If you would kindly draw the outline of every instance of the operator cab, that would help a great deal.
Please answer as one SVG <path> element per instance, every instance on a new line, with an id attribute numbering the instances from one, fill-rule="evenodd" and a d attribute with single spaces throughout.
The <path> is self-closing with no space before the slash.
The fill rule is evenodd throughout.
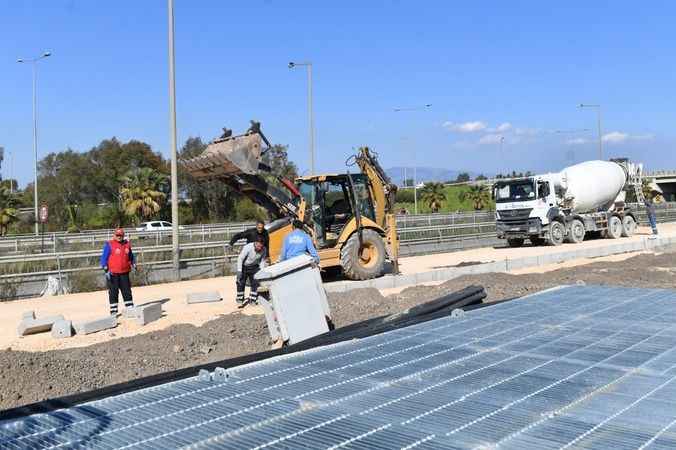
<path id="1" fill-rule="evenodd" d="M 329 175 L 318 177 L 307 177 L 299 178 L 297 182 L 300 193 L 307 205 L 313 205 L 308 216 L 312 218 L 312 223 L 317 243 L 320 248 L 330 247 L 336 244 L 345 226 L 355 216 L 352 205 L 356 205 L 362 217 L 366 217 L 375 221 L 375 213 L 369 191 L 367 175 L 362 174 Z"/>

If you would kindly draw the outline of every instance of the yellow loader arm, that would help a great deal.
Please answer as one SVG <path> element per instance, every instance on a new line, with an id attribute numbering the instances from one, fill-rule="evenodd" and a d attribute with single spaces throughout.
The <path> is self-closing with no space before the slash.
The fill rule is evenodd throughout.
<path id="1" fill-rule="evenodd" d="M 296 218 L 299 213 L 297 192 L 293 184 L 285 180 L 277 180 L 286 186 L 286 191 L 270 183 L 271 176 L 269 167 L 262 163 L 262 157 L 271 146 L 261 131 L 259 123 L 252 121 L 252 126 L 246 133 L 236 136 L 229 135 L 212 141 L 201 155 L 190 159 L 178 161 L 182 167 L 196 179 L 217 179 L 222 181 L 234 190 L 248 197 L 253 201 L 267 210 L 273 218 L 288 217 Z"/>

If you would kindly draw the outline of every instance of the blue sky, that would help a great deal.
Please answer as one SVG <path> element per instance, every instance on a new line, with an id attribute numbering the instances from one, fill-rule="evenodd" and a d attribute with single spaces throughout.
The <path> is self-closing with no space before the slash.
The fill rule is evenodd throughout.
<path id="1" fill-rule="evenodd" d="M 579 102 L 602 104 L 605 156 L 628 156 L 654 168 L 676 168 L 674 92 L 676 72 L 674 19 L 676 4 L 658 1 L 645 5 L 634 2 L 446 2 L 381 1 L 305 2 L 259 1 L 237 2 L 175 0 L 176 26 L 177 98 L 179 142 L 197 134 L 207 140 L 217 135 L 223 125 L 243 132 L 251 118 L 259 119 L 271 141 L 289 145 L 291 158 L 308 169 L 305 71 L 286 68 L 289 60 L 312 60 L 314 69 L 317 165 L 321 171 L 343 171 L 345 158 L 359 145 L 370 145 L 378 151 L 384 166 L 422 166 L 488 172 L 505 169 L 542 171 L 558 169 L 567 162 L 593 158 L 597 155 L 595 111 L 577 109 Z M 69 0 L 23 1 L 0 0 L 0 145 L 14 154 L 14 172 L 22 184 L 32 179 L 31 67 L 15 63 L 18 57 L 31 57 L 49 49 L 54 55 L 39 64 L 40 155 L 65 149 L 87 150 L 104 138 L 141 139 L 168 156 L 167 17 L 165 1 L 94 2 Z M 499 136 L 505 136 L 502 154 L 499 149 Z M 555 133 L 558 129 L 591 131 Z M 414 109 L 395 114 L 395 107 Z M 8 163 L 3 166 L 3 176 L 9 176 Z M 429 110 L 415 108 L 431 102 Z"/>

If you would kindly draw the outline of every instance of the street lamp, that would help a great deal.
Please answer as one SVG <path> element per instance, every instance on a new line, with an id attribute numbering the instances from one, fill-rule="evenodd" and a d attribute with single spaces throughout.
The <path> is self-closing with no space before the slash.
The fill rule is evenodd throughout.
<path id="1" fill-rule="evenodd" d="M 504 162 L 502 163 L 506 163 L 504 156 L 503 147 L 505 138 L 503 137 L 505 136 L 500 136 L 500 157 L 503 161 Z M 506 168 L 506 164 L 505 164 L 505 168 Z"/>
<path id="2" fill-rule="evenodd" d="M 602 139 L 601 114 L 601 104 L 580 104 L 578 108 L 595 108 L 597 111 L 598 138 L 599 154 L 599 160 L 603 160 Z"/>
<path id="3" fill-rule="evenodd" d="M 313 99 L 312 84 L 312 62 L 289 62 L 288 66 L 290 70 L 296 67 L 304 66 L 307 68 L 308 86 L 308 109 L 309 131 L 309 142 L 310 164 L 310 175 L 314 175 L 315 171 L 314 135 Z"/>
<path id="4" fill-rule="evenodd" d="M 30 59 L 18 59 L 17 63 L 32 63 L 33 85 L 33 140 L 34 162 L 34 203 L 35 225 L 35 234 L 39 235 L 39 228 L 38 223 L 39 219 L 38 210 L 38 167 L 37 144 L 37 62 L 52 55 L 51 52 L 45 52 L 38 57 Z"/>
<path id="5" fill-rule="evenodd" d="M 425 110 L 431 107 L 433 105 L 431 104 L 418 105 L 420 106 L 397 108 L 393 108 L 394 112 L 404 112 Z M 414 166 L 414 214 L 417 214 L 418 209 L 417 208 L 417 168 L 415 163 Z M 415 158 L 415 151 L 414 156 Z"/>
<path id="6" fill-rule="evenodd" d="M 174 15 L 173 0 L 168 0 L 168 36 L 169 58 L 169 98 L 170 120 L 171 162 L 171 203 L 172 225 L 172 260 L 175 280 L 180 280 L 179 227 L 178 206 L 177 158 L 176 106 L 175 95 L 175 61 L 174 38 Z"/>

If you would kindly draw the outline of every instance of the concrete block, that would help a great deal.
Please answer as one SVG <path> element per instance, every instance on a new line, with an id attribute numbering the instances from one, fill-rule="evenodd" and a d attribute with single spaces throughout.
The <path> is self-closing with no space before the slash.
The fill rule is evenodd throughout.
<path id="1" fill-rule="evenodd" d="M 74 325 L 74 326 L 78 334 L 89 334 L 108 329 L 114 328 L 118 325 L 116 316 L 112 315 L 103 318 L 91 321 L 85 322 L 81 322 Z"/>
<path id="2" fill-rule="evenodd" d="M 162 315 L 162 303 L 152 303 L 150 304 L 137 307 L 138 311 L 137 323 L 142 326 L 153 321 L 160 319 Z"/>
<path id="3" fill-rule="evenodd" d="M 187 303 L 190 304 L 202 303 L 219 302 L 223 299 L 218 291 L 209 291 L 206 292 L 189 293 L 186 298 Z"/>
<path id="4" fill-rule="evenodd" d="M 17 330 L 19 335 L 22 336 L 38 333 L 50 331 L 54 323 L 61 320 L 65 320 L 63 315 L 57 315 L 55 316 L 50 316 L 38 319 L 24 318 L 20 323 Z"/>
<path id="5" fill-rule="evenodd" d="M 72 322 L 69 320 L 61 320 L 54 323 L 51 330 L 52 337 L 57 338 L 65 338 L 72 337 L 74 333 L 73 331 Z"/>

